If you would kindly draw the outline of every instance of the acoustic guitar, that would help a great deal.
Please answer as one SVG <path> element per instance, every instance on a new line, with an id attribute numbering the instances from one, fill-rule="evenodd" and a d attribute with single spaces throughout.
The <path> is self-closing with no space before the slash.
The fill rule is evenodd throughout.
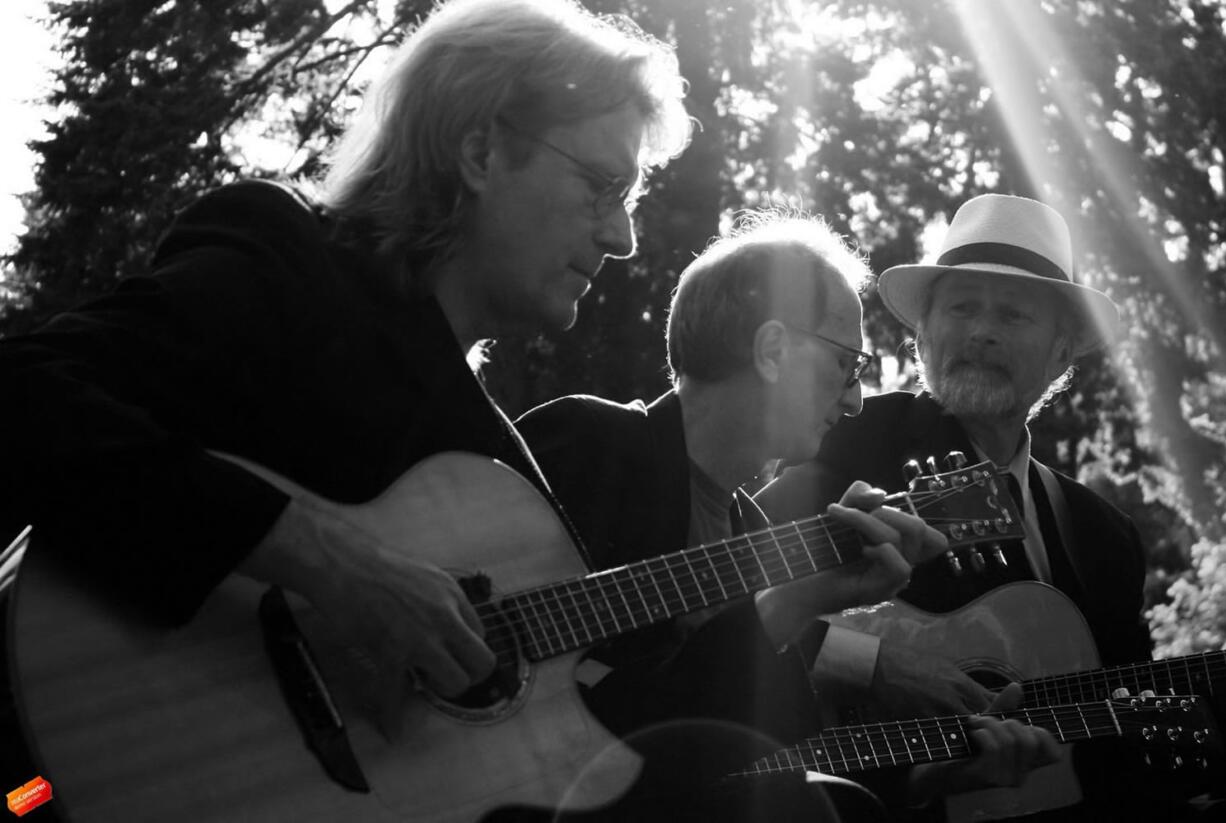
<path id="1" fill-rule="evenodd" d="M 1207 763 L 1209 758 L 1220 753 L 1221 743 L 1213 722 L 1197 695 L 1158 696 L 1154 695 L 1020 709 L 988 714 L 993 717 L 1017 720 L 1025 724 L 1045 728 L 1063 743 L 1104 738 L 1128 738 L 1153 751 L 1153 756 L 1174 765 Z M 830 728 L 794 746 L 781 749 L 728 776 L 731 780 L 800 771 L 814 771 L 839 777 L 879 768 L 922 764 L 969 757 L 973 752 L 969 742 L 969 714 Z"/>
<path id="2" fill-rule="evenodd" d="M 857 534 L 823 515 L 595 573 L 588 572 L 553 510 L 532 485 L 503 464 L 467 453 L 442 453 L 416 465 L 379 497 L 359 507 L 339 507 L 258 466 L 242 463 L 289 493 L 328 507 L 416 557 L 452 571 L 477 607 L 500 665 L 491 680 L 458 700 L 446 700 L 422 688 L 405 697 L 397 740 L 388 739 L 374 720 L 370 662 L 344 644 L 307 604 L 290 596 L 290 625 L 301 633 L 297 676 L 286 678 L 266 652 L 268 630 L 259 613 L 264 587 L 234 575 L 213 593 L 190 624 L 177 630 L 156 629 L 62 572 L 35 544 L 18 574 L 10 618 L 15 689 L 20 716 L 56 799 L 73 820 L 333 820 L 470 821 L 509 803 L 580 811 L 607 805 L 634 783 L 640 759 L 588 715 L 572 676 L 582 650 L 602 640 L 862 559 Z M 1018 537 L 1021 521 L 990 463 L 919 479 L 887 502 L 927 518 L 957 545 Z M 320 714 L 344 740 L 315 741 L 320 758 L 304 743 Z M 317 707 L 316 718 L 301 728 L 291 707 L 306 700 Z M 356 760 L 351 769 L 321 756 L 338 747 Z"/>
<path id="3" fill-rule="evenodd" d="M 993 589 L 965 606 L 948 613 L 930 613 L 898 599 L 872 607 L 851 609 L 829 618 L 830 622 L 889 640 L 921 654 L 941 655 L 990 689 L 1019 681 L 1023 687 L 1023 706 L 1028 708 L 1093 701 L 1143 693 L 1214 695 L 1214 682 L 1226 674 L 1226 651 L 1102 668 L 1096 645 L 1082 613 L 1064 593 L 1045 583 L 1023 580 Z M 994 819 L 1069 805 L 1081 798 L 1067 748 L 1061 762 L 1033 771 L 1019 789 L 993 789 L 954 795 L 946 800 L 949 821 Z M 872 714 L 872 707 L 851 707 L 846 716 Z"/>

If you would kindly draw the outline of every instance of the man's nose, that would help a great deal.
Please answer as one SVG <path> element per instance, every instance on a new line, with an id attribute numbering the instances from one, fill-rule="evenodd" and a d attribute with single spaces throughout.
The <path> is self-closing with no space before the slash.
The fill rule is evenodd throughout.
<path id="1" fill-rule="evenodd" d="M 839 407 L 845 416 L 853 417 L 858 415 L 861 411 L 863 407 L 863 396 L 861 382 L 858 380 L 844 390 L 839 399 Z"/>
<path id="2" fill-rule="evenodd" d="M 635 250 L 635 238 L 632 219 L 628 210 L 624 205 L 615 209 L 609 215 L 598 219 L 596 239 L 602 251 L 606 256 L 619 259 L 631 256 Z"/>

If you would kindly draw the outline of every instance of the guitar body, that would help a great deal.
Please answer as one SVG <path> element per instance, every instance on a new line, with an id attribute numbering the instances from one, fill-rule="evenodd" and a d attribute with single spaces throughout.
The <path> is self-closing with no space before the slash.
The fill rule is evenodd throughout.
<path id="1" fill-rule="evenodd" d="M 945 657 L 976 680 L 995 690 L 1012 681 L 1022 682 L 1048 675 L 1097 669 L 1101 664 L 1089 627 L 1080 611 L 1061 591 L 1039 582 L 1027 581 L 1002 586 L 949 613 L 930 613 L 898 600 L 873 608 L 849 610 L 830 619 L 831 623 L 878 636 L 920 652 Z M 969 792 L 947 797 L 946 806 L 949 821 L 991 820 L 1070 805 L 1082 798 L 1071 764 L 1071 748 L 1065 745 L 1061 761 L 1033 771 L 1018 789 L 997 789 Z"/>
<path id="2" fill-rule="evenodd" d="M 281 694 L 264 647 L 255 608 L 265 587 L 234 575 L 217 589 L 188 627 L 171 630 L 154 629 L 59 575 L 50 560 L 29 551 L 18 576 L 11 617 L 15 690 L 25 730 L 57 799 L 73 820 L 346 820 L 469 821 L 508 803 L 584 810 L 610 803 L 638 776 L 640 760 L 589 716 L 573 682 L 577 651 L 525 667 L 516 697 L 487 710 L 463 711 L 415 692 L 405 700 L 399 739 L 389 743 L 374 721 L 371 670 L 362 657 L 344 646 L 305 602 L 295 601 L 294 610 L 341 714 L 371 794 L 349 791 L 332 780 L 308 748 Z M 499 463 L 473 455 L 446 452 L 419 463 L 377 499 L 358 507 L 338 507 L 260 468 L 243 463 L 294 495 L 308 496 L 425 561 L 464 575 L 487 575 L 499 593 L 524 589 L 588 572 L 551 507 L 527 481 Z"/>
<path id="3" fill-rule="evenodd" d="M 1095 669 L 1100 665 L 1096 645 L 1083 615 L 1068 597 L 1052 586 L 1032 581 L 1023 581 L 996 588 L 958 609 L 947 613 L 931 613 L 897 600 L 869 608 L 852 609 L 828 618 L 830 623 L 873 634 L 917 651 L 941 655 L 990 688 L 998 688 L 1009 682 L 1033 679 L 1044 675 Z"/>

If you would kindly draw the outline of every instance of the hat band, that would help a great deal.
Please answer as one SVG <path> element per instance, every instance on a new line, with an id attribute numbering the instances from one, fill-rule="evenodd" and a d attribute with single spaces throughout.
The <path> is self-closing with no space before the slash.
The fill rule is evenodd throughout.
<path id="1" fill-rule="evenodd" d="M 1006 265 L 1025 270 L 1041 277 L 1069 282 L 1070 278 L 1060 267 L 1044 256 L 1025 248 L 1008 244 L 989 242 L 982 242 L 959 246 L 942 253 L 935 263 L 939 265 L 948 266 L 989 263 Z"/>

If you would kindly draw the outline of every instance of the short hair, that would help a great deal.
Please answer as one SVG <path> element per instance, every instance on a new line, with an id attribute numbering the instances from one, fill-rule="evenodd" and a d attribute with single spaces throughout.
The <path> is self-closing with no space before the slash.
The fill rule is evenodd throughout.
<path id="1" fill-rule="evenodd" d="M 571 0 L 455 0 L 439 5 L 400 47 L 379 81 L 367 96 L 361 114 L 328 158 L 330 168 L 319 195 L 331 212 L 369 227 L 381 251 L 406 260 L 411 270 L 449 252 L 465 219 L 470 199 L 459 174 L 459 152 L 463 137 L 474 130 L 491 130 L 497 117 L 542 130 L 604 114 L 628 104 L 637 106 L 647 122 L 644 143 L 638 162 L 645 169 L 663 164 L 687 145 L 691 124 L 681 101 L 686 89 L 673 51 L 624 18 L 597 17 Z"/>
<path id="2" fill-rule="evenodd" d="M 762 324 L 773 318 L 811 332 L 825 322 L 830 285 L 841 282 L 860 293 L 872 276 L 862 257 L 819 218 L 798 213 L 770 209 L 742 214 L 731 232 L 716 240 L 682 272 L 672 298 L 667 327 L 668 360 L 674 382 L 682 376 L 706 382 L 721 380 L 752 364 L 754 336 Z"/>

